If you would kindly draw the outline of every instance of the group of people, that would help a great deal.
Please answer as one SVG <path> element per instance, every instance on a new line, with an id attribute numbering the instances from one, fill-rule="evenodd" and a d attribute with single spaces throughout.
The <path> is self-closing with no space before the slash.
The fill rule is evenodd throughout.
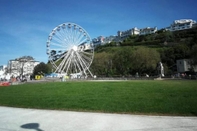
<path id="1" fill-rule="evenodd" d="M 15 77 L 13 74 L 9 79 L 5 77 L 0 79 L 0 81 L 5 82 L 5 81 L 14 82 L 23 82 L 27 81 L 27 77 L 24 75 L 19 76 Z"/>
<path id="2" fill-rule="evenodd" d="M 10 77 L 10 81 L 13 82 L 26 82 L 27 80 L 27 79 L 25 75 L 20 75 L 22 76 L 16 76 L 18 77 L 12 76 Z"/>

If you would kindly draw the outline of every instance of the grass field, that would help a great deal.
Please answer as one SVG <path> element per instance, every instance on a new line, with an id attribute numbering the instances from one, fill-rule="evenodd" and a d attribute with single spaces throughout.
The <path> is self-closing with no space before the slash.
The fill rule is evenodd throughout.
<path id="1" fill-rule="evenodd" d="M 120 113 L 137 114 L 160 115 L 170 115 L 193 116 L 197 116 L 197 81 L 189 80 L 166 80 L 162 81 L 146 80 L 135 80 L 131 81 L 126 81 L 94 82 L 59 82 L 37 83 L 32 84 L 28 83 L 20 85 L 16 85 L 5 87 L 0 87 L 0 106 L 22 107 L 27 108 L 52 109 L 61 110 L 84 111 L 99 112 Z"/>

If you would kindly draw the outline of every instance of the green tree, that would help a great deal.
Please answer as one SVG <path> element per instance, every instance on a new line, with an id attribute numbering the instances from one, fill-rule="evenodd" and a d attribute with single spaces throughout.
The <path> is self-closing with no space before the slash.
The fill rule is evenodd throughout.
<path id="1" fill-rule="evenodd" d="M 157 65 L 160 60 L 160 54 L 154 49 L 144 47 L 140 47 L 138 48 L 134 51 L 133 52 L 131 57 L 131 61 L 130 59 L 132 66 L 131 65 L 132 69 L 132 70 L 141 74 L 144 73 L 150 73 L 155 72 L 156 68 Z"/>
<path id="2" fill-rule="evenodd" d="M 188 46 L 185 44 L 178 44 L 173 47 L 174 51 L 175 61 L 179 59 L 184 59 L 189 57 L 190 50 Z"/>
<path id="3" fill-rule="evenodd" d="M 41 62 L 41 63 L 37 65 L 34 67 L 33 76 L 38 75 L 42 75 L 46 74 L 50 72 L 50 69 L 48 65 L 43 62 Z"/>
<path id="4" fill-rule="evenodd" d="M 131 71 L 131 60 L 132 48 L 130 47 L 124 47 L 126 48 L 121 48 L 116 52 L 115 53 L 113 57 L 113 66 L 115 71 L 117 75 L 129 75 Z"/>
<path id="5" fill-rule="evenodd" d="M 91 69 L 93 72 L 93 74 L 97 75 L 108 76 L 112 75 L 112 54 L 104 52 L 100 52 L 102 53 L 95 53 L 93 63 L 92 61 Z"/>
<path id="6" fill-rule="evenodd" d="M 191 53 L 191 57 L 193 61 L 193 65 L 197 65 L 197 44 L 195 44 L 192 48 Z"/>

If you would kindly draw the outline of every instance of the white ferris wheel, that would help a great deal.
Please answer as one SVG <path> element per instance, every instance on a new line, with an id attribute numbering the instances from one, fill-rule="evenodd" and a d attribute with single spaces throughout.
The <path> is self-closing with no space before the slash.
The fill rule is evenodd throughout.
<path id="1" fill-rule="evenodd" d="M 47 52 L 48 58 L 52 65 L 55 73 L 64 73 L 68 75 L 75 74 L 79 74 L 84 75 L 87 77 L 89 73 L 92 77 L 93 76 L 89 68 L 93 60 L 94 54 L 94 49 L 92 41 L 88 33 L 80 26 L 74 23 L 63 23 L 54 28 L 51 33 L 50 33 L 46 44 L 47 48 Z"/>

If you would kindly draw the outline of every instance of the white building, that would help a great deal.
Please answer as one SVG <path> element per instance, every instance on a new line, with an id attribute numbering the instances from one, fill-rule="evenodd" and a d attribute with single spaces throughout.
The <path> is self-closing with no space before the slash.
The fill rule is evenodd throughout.
<path id="1" fill-rule="evenodd" d="M 3 78 L 4 78 L 6 72 L 7 66 L 6 65 L 2 65 L 1 67 L 0 65 L 0 79 Z"/>
<path id="2" fill-rule="evenodd" d="M 23 75 L 29 75 L 33 73 L 34 67 L 40 63 L 40 62 L 32 60 L 28 61 L 23 61 L 23 62 L 16 60 L 10 60 L 8 63 L 8 73 L 15 76 L 18 76 L 22 74 Z"/>
<path id="3" fill-rule="evenodd" d="M 114 41 L 116 41 L 116 36 L 108 36 L 110 37 L 105 37 L 103 43 L 106 44 L 110 43 Z"/>
<path id="4" fill-rule="evenodd" d="M 105 40 L 104 36 L 99 36 L 99 37 L 92 39 L 93 43 L 95 47 L 101 45 L 105 44 L 104 43 L 104 38 Z"/>
<path id="5" fill-rule="evenodd" d="M 140 35 L 144 35 L 151 34 L 155 33 L 157 31 L 157 27 L 152 28 L 148 27 L 141 29 L 140 30 Z"/>
<path id="6" fill-rule="evenodd" d="M 136 35 L 140 34 L 140 30 L 136 27 L 125 31 L 119 31 L 118 30 L 117 35 L 120 39 L 124 39 L 132 35 Z"/>
<path id="7" fill-rule="evenodd" d="M 189 70 L 192 68 L 191 64 L 191 60 L 189 59 L 180 59 L 182 60 L 177 60 L 176 63 L 177 67 L 177 71 L 178 73 L 182 73 L 187 71 L 191 71 Z M 194 71 L 197 72 L 197 67 L 194 67 Z"/>
<path id="8" fill-rule="evenodd" d="M 195 25 L 196 27 L 196 21 L 195 21 L 191 19 L 181 19 L 179 20 L 175 20 L 170 26 L 166 28 L 166 30 L 173 31 L 183 30 L 193 28 Z"/>
<path id="9" fill-rule="evenodd" d="M 117 36 L 110 36 L 108 37 L 100 36 L 96 38 L 95 38 L 92 40 L 95 47 L 101 45 L 109 44 L 110 43 L 114 41 L 116 42 L 117 38 Z"/>
<path id="10" fill-rule="evenodd" d="M 112 36 L 114 37 L 110 36 L 105 38 L 106 37 L 100 36 L 98 37 L 93 39 L 93 42 L 94 46 L 103 45 L 107 43 L 109 43 L 113 41 L 116 42 L 122 42 L 122 41 L 130 36 L 135 35 L 142 35 L 153 34 L 157 32 L 157 27 L 151 28 L 152 27 L 148 27 L 140 29 L 137 28 L 137 27 L 124 31 L 119 31 L 117 32 L 117 36 Z M 195 21 L 191 19 L 181 19 L 179 20 L 175 20 L 169 27 L 165 28 L 166 30 L 173 31 L 189 29 L 195 27 L 197 27 L 197 25 L 196 21 Z"/>

